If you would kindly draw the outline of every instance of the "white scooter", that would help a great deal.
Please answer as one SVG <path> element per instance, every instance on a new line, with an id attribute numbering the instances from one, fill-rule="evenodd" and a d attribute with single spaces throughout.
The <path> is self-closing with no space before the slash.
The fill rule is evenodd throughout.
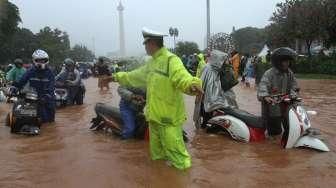
<path id="1" fill-rule="evenodd" d="M 286 107 L 286 116 L 288 124 L 287 128 L 285 128 L 281 143 L 283 147 L 287 149 L 297 147 L 305 147 L 315 149 L 321 151 L 330 151 L 326 144 L 317 137 L 319 134 L 319 130 L 311 128 L 310 120 L 308 115 L 316 115 L 316 111 L 306 111 L 301 102 L 302 98 L 291 99 L 285 95 L 279 95 L 277 96 L 272 96 L 273 99 L 276 99 L 277 103 L 284 103 Z M 232 108 L 220 110 L 218 114 L 210 119 L 207 123 L 207 128 L 212 128 L 221 129 L 228 132 L 232 138 L 239 141 L 248 142 L 260 141 L 265 139 L 266 128 L 263 125 L 261 117 L 256 116 L 240 109 L 233 109 Z"/>

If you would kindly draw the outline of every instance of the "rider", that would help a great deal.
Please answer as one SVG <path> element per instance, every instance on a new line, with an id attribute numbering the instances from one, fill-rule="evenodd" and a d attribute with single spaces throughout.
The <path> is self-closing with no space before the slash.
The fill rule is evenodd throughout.
<path id="1" fill-rule="evenodd" d="M 68 95 L 67 104 L 71 105 L 75 103 L 77 94 L 80 92 L 81 92 L 81 79 L 80 72 L 76 69 L 75 68 L 75 63 L 72 59 L 68 58 L 64 60 L 64 62 L 65 68 L 55 77 L 56 85 L 56 86 L 65 87 L 68 91 Z"/>
<path id="2" fill-rule="evenodd" d="M 54 75 L 50 68 L 48 66 L 49 60 L 49 56 L 45 51 L 38 49 L 32 55 L 32 59 L 34 66 L 25 73 L 22 77 L 19 82 L 14 82 L 13 85 L 19 89 L 22 89 L 28 81 L 30 87 L 36 90 L 39 100 L 38 111 L 38 115 L 41 119 L 42 123 L 51 122 L 55 122 L 55 103 L 54 86 L 55 82 Z"/>
<path id="3" fill-rule="evenodd" d="M 110 125 L 114 127 L 117 126 L 117 129 L 121 129 L 121 135 L 122 139 L 128 139 L 136 137 L 136 129 L 140 124 L 145 122 L 137 122 L 136 119 L 137 116 L 142 113 L 145 105 L 145 90 L 131 87 L 119 86 L 118 91 L 121 98 L 119 105 L 121 117 L 123 124 L 122 126 L 118 125 Z M 108 118 L 114 113 L 115 107 L 102 103 L 97 103 L 95 109 L 97 115 L 99 116 L 99 114 L 105 116 Z M 96 127 L 98 122 L 93 122 L 94 125 L 91 128 L 91 129 Z M 105 122 L 108 123 L 110 122 Z"/>
<path id="4" fill-rule="evenodd" d="M 8 71 L 6 76 L 6 80 L 10 82 L 16 82 L 14 81 L 18 82 L 26 71 L 24 67 L 23 68 L 23 63 L 22 59 L 18 59 L 20 58 L 14 60 L 14 64 L 13 68 Z"/>
<path id="5" fill-rule="evenodd" d="M 236 101 L 236 97 L 234 92 L 231 88 L 226 91 L 225 92 L 222 88 L 221 80 L 219 75 L 224 63 L 229 64 L 229 58 L 227 54 L 218 50 L 213 50 L 210 55 L 209 60 L 208 58 L 208 63 L 205 67 L 201 76 L 202 83 L 204 92 L 203 100 L 203 104 L 200 109 L 203 115 L 203 123 L 202 128 L 204 128 L 208 120 L 212 117 L 215 110 L 223 109 L 228 107 L 233 108 L 238 108 L 238 105 Z"/>
<path id="6" fill-rule="evenodd" d="M 298 87 L 296 79 L 293 73 L 290 68 L 290 62 L 295 60 L 296 55 L 295 51 L 289 48 L 285 47 L 281 47 L 273 51 L 271 56 L 272 68 L 271 68 L 265 72 L 260 82 L 257 94 L 259 99 L 262 103 L 262 114 L 264 125 L 266 126 L 269 136 L 273 137 L 281 134 L 282 130 L 281 123 L 286 127 L 286 118 L 282 115 L 285 113 L 279 104 L 276 104 L 276 101 L 270 96 L 275 95 L 288 95 L 294 99 L 297 95 L 297 91 Z"/>
<path id="7" fill-rule="evenodd" d="M 105 78 L 110 76 L 111 74 L 109 70 L 108 66 L 105 62 L 103 57 L 99 57 L 96 66 L 98 73 L 98 87 L 100 88 L 101 92 L 104 88 L 105 87 L 106 87 L 108 91 L 109 89 L 109 83 L 105 82 L 104 79 Z"/>

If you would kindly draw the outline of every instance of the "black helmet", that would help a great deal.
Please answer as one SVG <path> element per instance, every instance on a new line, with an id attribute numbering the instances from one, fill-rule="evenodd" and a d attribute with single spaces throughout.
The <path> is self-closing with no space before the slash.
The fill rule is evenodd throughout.
<path id="1" fill-rule="evenodd" d="M 17 65 L 23 65 L 23 63 L 22 59 L 18 58 L 14 60 L 14 64 Z"/>
<path id="2" fill-rule="evenodd" d="M 290 61 L 295 59 L 297 55 L 297 54 L 293 49 L 286 47 L 281 47 L 274 50 L 271 55 L 271 59 L 272 63 L 276 63 L 277 64 L 281 62 L 286 60 L 290 60 Z"/>
<path id="3" fill-rule="evenodd" d="M 103 63 L 104 61 L 104 57 L 99 57 L 98 60 L 98 62 Z"/>

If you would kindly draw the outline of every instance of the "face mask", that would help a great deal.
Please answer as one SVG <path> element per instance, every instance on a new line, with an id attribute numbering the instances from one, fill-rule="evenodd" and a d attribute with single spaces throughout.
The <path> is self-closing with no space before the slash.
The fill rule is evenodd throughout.
<path id="1" fill-rule="evenodd" d="M 35 63 L 35 66 L 39 69 L 45 69 L 46 68 L 46 64 L 42 63 Z"/>

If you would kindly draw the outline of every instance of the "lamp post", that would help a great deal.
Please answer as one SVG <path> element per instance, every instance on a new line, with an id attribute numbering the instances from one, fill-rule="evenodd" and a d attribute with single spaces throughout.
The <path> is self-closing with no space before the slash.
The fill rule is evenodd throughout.
<path id="1" fill-rule="evenodd" d="M 170 36 L 172 36 L 174 40 L 174 51 L 176 47 L 176 42 L 175 38 L 178 37 L 179 32 L 177 28 L 173 28 L 171 27 L 170 26 L 169 31 Z"/>
<path id="2" fill-rule="evenodd" d="M 207 49 L 209 49 L 210 32 L 210 0 L 207 0 L 206 4 L 207 8 L 207 36 L 206 40 L 207 42 L 206 46 L 207 44 Z"/>

